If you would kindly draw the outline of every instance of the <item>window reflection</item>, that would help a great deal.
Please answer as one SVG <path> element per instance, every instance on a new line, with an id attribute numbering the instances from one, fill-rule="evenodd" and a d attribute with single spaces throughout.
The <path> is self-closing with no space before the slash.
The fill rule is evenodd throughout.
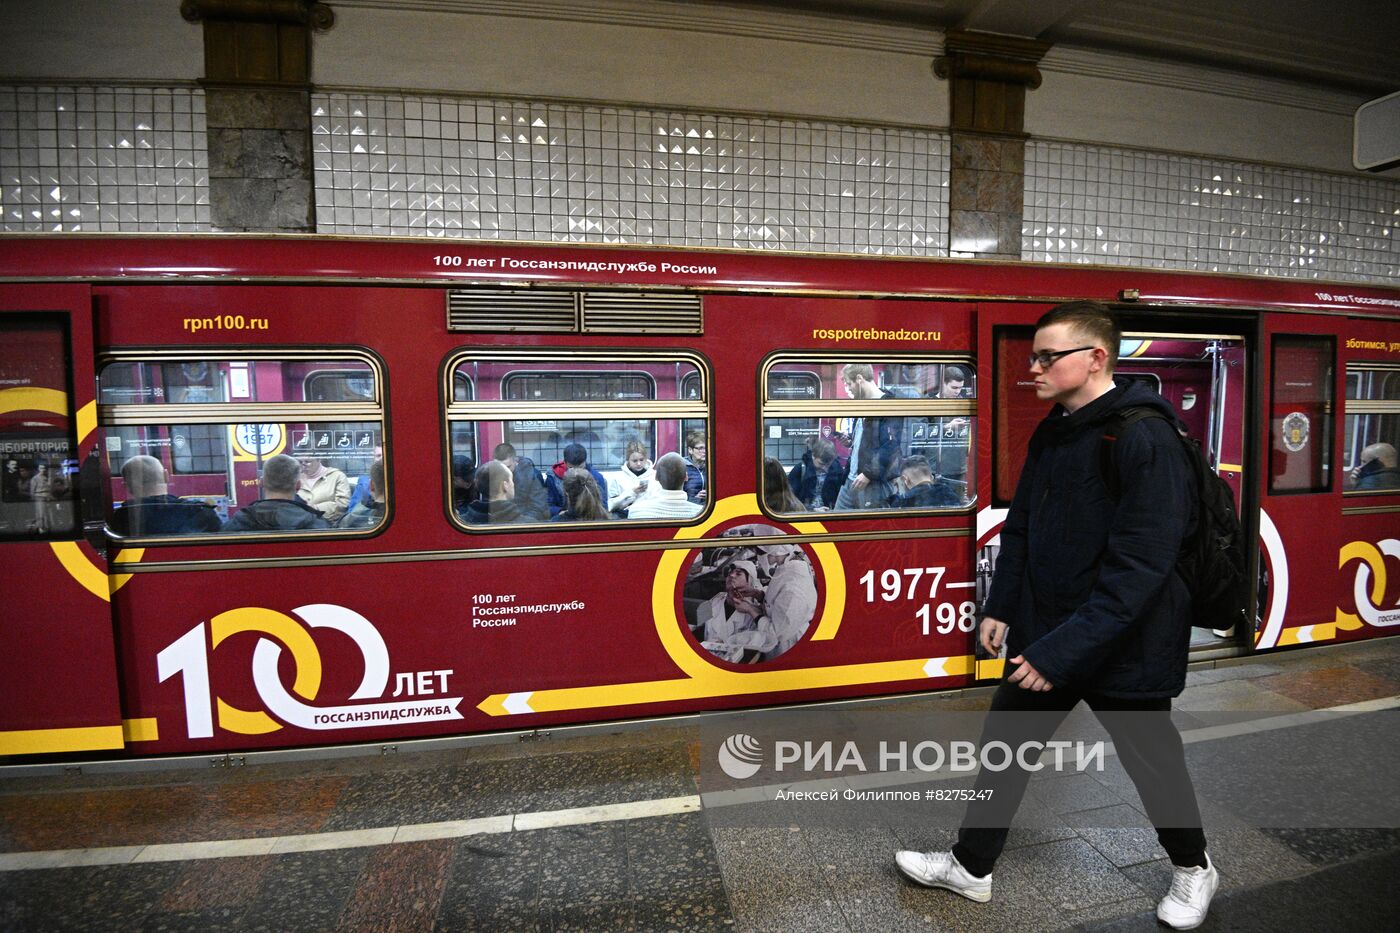
<path id="1" fill-rule="evenodd" d="M 116 360 L 99 371 L 101 442 L 107 461 L 110 529 L 122 538 L 374 529 L 384 520 L 388 499 L 383 460 L 384 428 L 377 372 L 364 360 L 327 358 L 272 359 Z M 318 408 L 335 406 L 335 420 L 315 419 Z M 179 415 L 165 414 L 169 405 L 180 405 Z"/>
<path id="2" fill-rule="evenodd" d="M 704 374 L 693 360 L 636 354 L 631 360 L 623 350 L 607 359 L 549 358 L 547 354 L 464 354 L 451 366 L 454 394 L 448 413 L 452 512 L 469 529 L 548 524 L 556 527 L 620 520 L 689 521 L 702 513 L 708 500 L 708 413 Z"/>
<path id="3" fill-rule="evenodd" d="M 805 512 L 925 511 L 931 509 L 962 509 L 971 505 L 976 492 L 970 457 L 975 439 L 976 372 L 970 361 L 886 360 L 848 360 L 824 359 L 775 361 L 766 369 L 763 430 L 764 504 L 774 514 Z M 776 481 L 779 470 L 787 477 L 785 491 Z"/>
<path id="4" fill-rule="evenodd" d="M 1381 365 L 1351 365 L 1347 373 L 1347 413 L 1344 419 L 1345 436 L 1344 447 L 1345 491 L 1357 493 L 1400 493 L 1400 465 L 1396 454 L 1400 447 L 1400 368 Z M 1366 408 L 1365 412 L 1353 412 L 1357 408 Z"/>

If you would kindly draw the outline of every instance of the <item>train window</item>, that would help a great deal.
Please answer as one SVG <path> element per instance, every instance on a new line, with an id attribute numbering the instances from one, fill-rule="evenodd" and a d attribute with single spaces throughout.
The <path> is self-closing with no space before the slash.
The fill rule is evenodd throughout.
<path id="1" fill-rule="evenodd" d="M 816 357 L 780 354 L 770 358 L 763 371 L 762 435 L 765 508 L 777 516 L 809 511 L 868 513 L 968 509 L 977 494 L 972 456 L 976 434 L 976 371 L 971 359 L 946 357 L 889 358 L 855 354 L 838 357 Z"/>
<path id="2" fill-rule="evenodd" d="M 1274 338 L 1272 354 L 1270 479 L 1269 488 L 1271 494 L 1319 492 L 1329 490 L 1331 483 L 1332 412 L 1334 403 L 1333 378 L 1334 343 L 1330 337 L 1279 335 Z"/>
<path id="3" fill-rule="evenodd" d="M 683 374 L 678 366 L 676 372 L 680 388 L 678 397 L 684 400 L 697 401 L 701 399 L 701 387 L 700 372 L 693 370 L 685 371 Z M 704 420 L 687 419 L 682 421 L 681 430 L 682 437 L 704 436 L 706 433 Z"/>
<path id="4" fill-rule="evenodd" d="M 71 537 L 76 533 L 78 520 L 75 496 L 78 470 L 73 444 L 71 417 L 69 338 L 66 317 L 52 314 L 6 314 L 0 317 L 0 407 L 0 454 L 4 461 L 0 479 L 0 540 Z"/>
<path id="5" fill-rule="evenodd" d="M 348 402 L 361 401 L 374 401 L 374 381 L 372 373 L 362 370 L 335 370 L 309 373 L 305 378 L 304 398 L 309 401 Z"/>
<path id="6" fill-rule="evenodd" d="M 774 457 L 784 464 L 800 463 L 810 444 L 821 434 L 821 418 L 774 419 L 776 430 L 768 429 L 765 438 L 765 456 Z M 822 381 L 818 373 L 794 371 L 770 371 L 767 378 L 766 397 L 775 400 L 812 400 L 822 398 Z"/>
<path id="7" fill-rule="evenodd" d="M 450 439 L 450 447 L 453 452 L 452 461 L 452 475 L 454 487 L 459 485 L 463 488 L 470 488 L 470 473 L 475 467 L 477 459 L 477 452 L 475 425 L 469 422 L 454 422 L 449 425 L 451 434 Z M 453 374 L 452 398 L 453 402 L 471 402 L 474 398 L 474 385 L 469 377 L 460 372 Z"/>
<path id="8" fill-rule="evenodd" d="M 550 373 L 530 372 L 526 373 L 512 373 L 505 378 L 503 386 L 503 398 L 511 400 L 534 401 L 589 401 L 655 399 L 655 381 L 648 373 L 606 372 Z"/>
<path id="9" fill-rule="evenodd" d="M 674 352 L 515 350 L 465 351 L 448 361 L 444 371 L 453 389 L 447 413 L 451 516 L 466 531 L 489 531 L 530 524 L 564 527 L 609 518 L 682 524 L 691 522 L 705 509 L 710 470 L 699 451 L 707 448 L 709 433 L 708 369 L 697 355 Z M 696 455 L 684 463 L 659 462 L 668 452 L 686 456 L 693 447 Z M 489 466 L 495 460 L 509 469 Z"/>
<path id="10" fill-rule="evenodd" d="M 1397 461 L 1397 452 L 1400 448 L 1400 365 L 1385 363 L 1363 363 L 1348 365 L 1344 416 L 1345 441 L 1344 448 L 1345 492 L 1349 495 L 1379 494 L 1400 492 L 1400 465 Z"/>
<path id="11" fill-rule="evenodd" d="M 113 506 L 107 525 L 118 537 L 147 539 L 242 535 L 373 531 L 385 521 L 389 499 L 384 464 L 383 376 L 377 363 L 363 353 L 283 351 L 273 359 L 262 353 L 202 357 L 190 351 L 137 351 L 116 353 L 98 369 L 99 420 Z"/>

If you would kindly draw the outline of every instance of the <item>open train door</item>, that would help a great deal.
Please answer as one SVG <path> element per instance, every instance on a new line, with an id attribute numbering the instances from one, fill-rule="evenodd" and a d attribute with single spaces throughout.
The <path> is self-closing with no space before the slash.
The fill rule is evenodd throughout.
<path id="1" fill-rule="evenodd" d="M 0 618 L 0 756 L 84 752 L 124 746 L 108 576 L 102 558 L 83 540 L 85 520 L 101 518 L 101 456 L 97 450 L 91 290 L 85 285 L 0 286 L 0 493 L 0 576 L 3 580 L 4 611 Z"/>
<path id="2" fill-rule="evenodd" d="M 1184 314 L 1133 309 L 1118 310 L 1124 332 L 1116 375 L 1145 383 L 1172 403 L 1191 436 L 1200 443 L 1208 461 L 1230 486 L 1249 534 L 1252 491 L 1247 480 L 1250 412 L 1253 408 L 1250 363 L 1255 325 L 1249 316 Z M 1016 486 L 1032 432 L 1048 411 L 1048 405 L 1036 397 L 1028 363 L 1034 337 L 1034 322 L 1052 306 L 1048 304 L 981 305 L 978 314 L 978 359 L 991 362 L 992 391 L 981 393 L 979 415 L 993 430 L 981 432 L 979 456 L 991 469 L 982 471 L 976 539 L 979 601 L 985 597 L 1000 547 L 999 533 Z M 1192 633 L 1193 658 L 1236 652 L 1248 633 L 1195 628 Z M 1000 663 L 979 662 L 978 679 L 1000 677 Z"/>

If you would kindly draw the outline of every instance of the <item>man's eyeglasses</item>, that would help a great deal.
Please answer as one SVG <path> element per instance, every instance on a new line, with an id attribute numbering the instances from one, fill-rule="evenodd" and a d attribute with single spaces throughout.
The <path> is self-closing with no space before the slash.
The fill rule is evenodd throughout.
<path id="1" fill-rule="evenodd" d="M 1028 366 L 1034 366 L 1038 365 L 1044 370 L 1048 369 L 1057 361 L 1064 356 L 1078 352 L 1095 349 L 1095 346 L 1083 346 L 1078 348 L 1056 351 L 1043 351 L 1031 353 L 1028 359 Z"/>

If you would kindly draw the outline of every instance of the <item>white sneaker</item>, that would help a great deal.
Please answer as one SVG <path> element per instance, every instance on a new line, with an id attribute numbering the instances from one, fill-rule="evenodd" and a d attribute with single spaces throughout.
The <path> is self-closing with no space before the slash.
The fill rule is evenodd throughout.
<path id="1" fill-rule="evenodd" d="M 1169 891 L 1159 903 L 1157 910 L 1158 919 L 1166 925 L 1179 930 L 1187 930 L 1200 926 L 1205 918 L 1211 901 L 1219 883 L 1219 874 L 1207 854 L 1207 868 L 1174 866 L 1173 878 Z"/>
<path id="2" fill-rule="evenodd" d="M 991 899 L 991 875 L 979 878 L 970 874 L 950 852 L 937 852 L 899 851 L 896 855 L 896 863 L 903 874 L 922 885 L 947 889 L 977 902 L 985 903 Z"/>

